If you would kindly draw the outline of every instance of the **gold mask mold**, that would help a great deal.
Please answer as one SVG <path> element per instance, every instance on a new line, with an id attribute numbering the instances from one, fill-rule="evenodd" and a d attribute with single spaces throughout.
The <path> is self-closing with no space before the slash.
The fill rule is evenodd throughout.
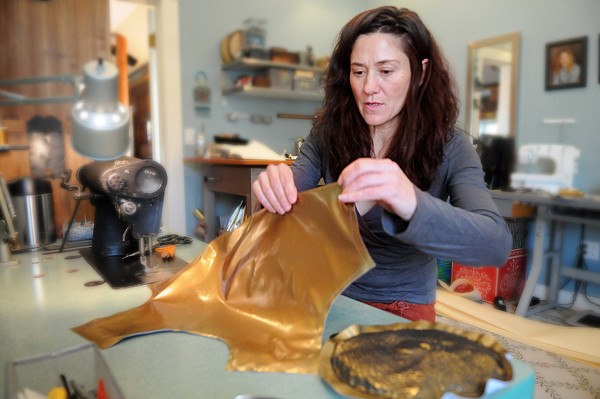
<path id="1" fill-rule="evenodd" d="M 374 266 L 359 234 L 354 206 L 342 203 L 337 199 L 341 188 L 336 184 L 328 184 L 299 194 L 298 201 L 289 213 L 284 215 L 272 214 L 264 210 L 254 213 L 237 229 L 212 241 L 201 254 L 170 279 L 151 285 L 151 298 L 141 306 L 103 318 L 95 319 L 72 330 L 102 348 L 107 348 L 130 336 L 165 330 L 186 332 L 219 339 L 227 344 L 230 351 L 226 369 L 317 374 L 325 320 L 328 311 L 336 296 L 354 280 Z"/>

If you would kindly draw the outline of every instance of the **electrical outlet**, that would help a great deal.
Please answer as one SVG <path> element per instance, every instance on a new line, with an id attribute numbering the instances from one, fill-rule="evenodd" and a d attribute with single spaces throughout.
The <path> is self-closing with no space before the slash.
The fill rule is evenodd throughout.
<path id="1" fill-rule="evenodd" d="M 600 260 L 600 244 L 599 242 L 591 241 L 584 240 L 585 250 L 584 255 L 584 259 L 592 260 L 596 261 Z"/>

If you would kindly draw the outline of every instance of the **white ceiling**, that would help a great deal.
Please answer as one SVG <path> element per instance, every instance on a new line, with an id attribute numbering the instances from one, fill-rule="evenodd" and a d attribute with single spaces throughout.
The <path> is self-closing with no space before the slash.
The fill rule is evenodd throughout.
<path id="1" fill-rule="evenodd" d="M 153 7 L 151 0 L 110 0 L 110 16 L 111 32 L 123 35 L 127 41 L 127 53 L 139 61 L 132 69 L 136 69 L 146 63 L 149 57 L 148 38 L 148 9 Z"/>
<path id="2" fill-rule="evenodd" d="M 119 27 L 135 10 L 139 5 L 135 3 L 127 1 L 119 0 L 110 0 L 110 23 L 112 28 Z"/>

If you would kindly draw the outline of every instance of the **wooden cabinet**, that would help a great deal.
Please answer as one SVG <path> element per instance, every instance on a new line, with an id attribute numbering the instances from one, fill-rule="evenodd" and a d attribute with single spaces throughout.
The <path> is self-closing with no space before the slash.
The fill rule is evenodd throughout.
<path id="1" fill-rule="evenodd" d="M 261 171 L 265 170 L 265 166 L 247 166 L 225 165 L 204 165 L 202 170 L 204 185 L 203 193 L 205 214 L 207 226 L 206 241 L 208 242 L 216 238 L 219 226 L 217 226 L 216 198 L 215 193 L 223 193 L 237 195 L 243 198 L 246 205 L 246 210 L 247 214 L 251 214 L 254 210 L 259 209 L 259 205 L 258 201 L 252 192 L 251 185 Z"/>
<path id="2" fill-rule="evenodd" d="M 1 0 L 0 6 L 0 81 L 5 80 L 64 75 L 81 75 L 85 63 L 100 58 L 111 60 L 110 51 L 111 39 L 108 0 L 59 0 L 45 1 Z M 0 106 L 0 116 L 9 133 L 9 144 L 29 145 L 28 121 L 37 116 L 57 118 L 61 122 L 64 145 L 64 166 L 74 171 L 90 161 L 76 153 L 71 146 L 71 113 L 72 101 L 58 102 L 36 101 L 35 104 Z M 72 96 L 74 88 L 55 82 L 1 86 L 0 89 L 31 98 L 40 98 Z M 0 152 L 1 173 L 7 181 L 31 174 L 30 150 Z M 56 226 L 60 235 L 62 226 L 70 217 L 75 207 L 75 202 L 72 193 L 60 188 L 60 179 L 51 178 Z M 83 202 L 79 212 L 79 219 L 94 217 L 88 202 Z"/>
<path id="3" fill-rule="evenodd" d="M 216 238 L 218 229 L 217 222 L 218 217 L 216 210 L 216 193 L 230 194 L 242 197 L 245 202 L 247 214 L 251 214 L 260 209 L 260 204 L 252 192 L 252 183 L 257 177 L 260 172 L 264 170 L 269 164 L 274 163 L 285 162 L 291 165 L 292 161 L 278 161 L 242 159 L 224 159 L 186 158 L 184 162 L 192 164 L 200 164 L 202 172 L 204 209 L 204 214 L 207 224 L 205 241 L 209 242 Z"/>

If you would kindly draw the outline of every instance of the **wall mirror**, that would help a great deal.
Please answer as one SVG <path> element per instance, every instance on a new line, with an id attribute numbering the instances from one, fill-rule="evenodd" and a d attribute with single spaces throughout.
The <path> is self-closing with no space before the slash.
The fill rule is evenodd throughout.
<path id="1" fill-rule="evenodd" d="M 475 141 L 482 134 L 498 135 L 511 138 L 515 138 L 520 45 L 520 33 L 511 33 L 501 36 L 470 42 L 468 50 L 467 97 L 466 119 L 465 128 Z"/>

